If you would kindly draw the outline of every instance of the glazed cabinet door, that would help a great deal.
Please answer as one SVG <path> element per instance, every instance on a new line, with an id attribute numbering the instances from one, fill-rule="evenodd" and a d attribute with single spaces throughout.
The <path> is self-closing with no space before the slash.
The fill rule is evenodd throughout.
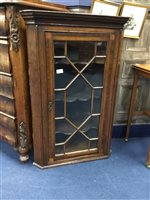
<path id="1" fill-rule="evenodd" d="M 104 34 L 100 37 L 81 34 L 72 35 L 74 34 L 56 34 L 46 33 L 46 57 L 47 69 L 48 91 L 49 128 L 48 145 L 48 164 L 58 164 L 82 159 L 87 160 L 99 158 L 103 155 L 104 146 L 103 142 L 104 138 L 104 122 L 106 115 L 105 109 L 107 102 L 108 95 L 107 93 L 109 85 L 108 86 L 109 76 L 108 69 L 109 71 L 111 49 L 110 34 Z"/>

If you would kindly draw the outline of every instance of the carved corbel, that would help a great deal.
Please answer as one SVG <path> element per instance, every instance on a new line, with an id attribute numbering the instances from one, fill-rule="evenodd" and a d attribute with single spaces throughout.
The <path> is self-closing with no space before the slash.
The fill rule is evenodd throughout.
<path id="1" fill-rule="evenodd" d="M 11 50 L 15 51 L 16 52 L 20 51 L 19 50 L 20 45 L 19 30 L 19 12 L 16 11 L 14 7 L 10 7 L 8 10 L 9 16 L 9 20 L 10 36 L 10 46 Z"/>
<path id="2" fill-rule="evenodd" d="M 25 124 L 24 122 L 20 122 L 19 127 L 19 144 L 20 142 L 19 147 L 19 153 L 21 154 L 20 157 L 20 161 L 25 162 L 29 159 L 29 156 L 27 155 L 28 151 L 27 137 L 26 135 Z"/>

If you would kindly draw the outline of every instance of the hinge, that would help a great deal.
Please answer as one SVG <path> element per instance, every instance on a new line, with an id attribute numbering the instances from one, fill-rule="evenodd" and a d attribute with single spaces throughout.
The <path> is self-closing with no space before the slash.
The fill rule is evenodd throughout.
<path id="1" fill-rule="evenodd" d="M 15 51 L 17 53 L 19 51 L 20 43 L 20 32 L 19 27 L 20 29 L 19 24 L 19 13 L 20 12 L 16 11 L 15 7 L 10 7 L 9 11 L 8 9 L 9 14 L 9 18 L 10 18 L 9 22 L 10 30 L 10 46 L 11 50 Z"/>
<path id="2" fill-rule="evenodd" d="M 48 110 L 50 113 L 53 109 L 54 105 L 54 101 L 52 101 L 48 103 Z"/>

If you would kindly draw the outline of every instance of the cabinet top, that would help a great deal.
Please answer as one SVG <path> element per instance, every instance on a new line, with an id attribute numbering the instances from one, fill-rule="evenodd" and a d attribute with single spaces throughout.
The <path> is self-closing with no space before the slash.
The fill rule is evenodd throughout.
<path id="1" fill-rule="evenodd" d="M 64 26 L 79 27 L 98 28 L 119 29 L 123 29 L 124 24 L 128 21 L 129 18 L 127 17 L 113 16 L 107 16 L 97 15 L 76 13 L 66 12 L 62 12 L 38 10 L 25 10 L 21 11 L 21 15 L 22 15 L 24 19 L 26 24 L 35 25 L 46 25 L 44 26 L 51 25 Z"/>
<path id="2" fill-rule="evenodd" d="M 3 5 L 9 4 L 11 5 L 22 6 L 26 8 L 30 8 L 45 9 L 51 10 L 62 11 L 68 11 L 67 7 L 63 5 L 59 4 L 52 3 L 48 2 L 44 2 L 39 0 L 0 0 L 0 6 Z"/>

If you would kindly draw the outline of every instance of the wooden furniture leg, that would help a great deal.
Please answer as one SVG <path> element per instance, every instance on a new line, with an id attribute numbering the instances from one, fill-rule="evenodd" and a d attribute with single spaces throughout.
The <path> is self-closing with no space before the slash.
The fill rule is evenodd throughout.
<path id="1" fill-rule="evenodd" d="M 133 111 L 134 111 L 135 104 L 136 92 L 138 80 L 138 76 L 139 78 L 138 74 L 134 74 L 134 78 L 133 85 L 131 93 L 130 107 L 128 116 L 127 127 L 125 137 L 125 141 L 128 141 L 129 134 L 131 125 Z"/>
<path id="2" fill-rule="evenodd" d="M 127 126 L 125 137 L 125 141 L 128 141 L 129 134 L 130 132 L 130 128 L 133 114 L 134 116 L 136 112 L 134 112 L 135 106 L 135 102 L 137 86 L 139 77 L 142 77 L 150 79 L 150 64 L 136 64 L 132 66 L 134 70 L 134 78 L 131 94 L 130 105 L 128 117 Z M 150 147 L 149 147 L 147 156 L 147 160 L 146 164 L 149 169 L 150 167 Z M 140 115 L 144 115 L 142 114 L 150 116 L 150 112 L 148 111 L 142 111 L 138 114 Z"/>

